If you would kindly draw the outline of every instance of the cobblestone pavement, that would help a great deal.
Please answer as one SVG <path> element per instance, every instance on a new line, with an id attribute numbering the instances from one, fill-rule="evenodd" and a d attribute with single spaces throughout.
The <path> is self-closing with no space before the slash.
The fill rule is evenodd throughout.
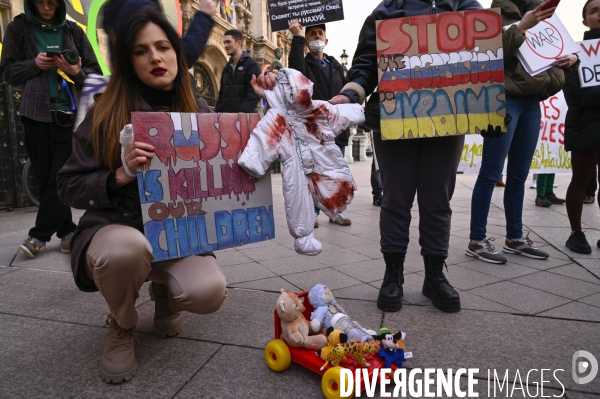
<path id="1" fill-rule="evenodd" d="M 399 313 L 383 313 L 376 308 L 377 292 L 385 270 L 379 247 L 379 209 L 372 205 L 369 161 L 350 165 L 360 189 L 346 213 L 353 225 L 344 228 L 328 222 L 323 214 L 315 236 L 323 243 L 324 252 L 315 258 L 296 255 L 285 221 L 280 175 L 272 176 L 277 239 L 217 253 L 229 283 L 229 298 L 218 313 L 205 316 L 184 313 L 184 331 L 178 338 L 160 339 L 152 335 L 153 306 L 144 287 L 137 303 L 140 321 L 137 327 L 141 344 L 135 349 L 140 371 L 131 382 L 115 386 L 107 385 L 99 379 L 98 364 L 104 343 L 107 308 L 100 294 L 80 293 L 73 283 L 68 256 L 60 253 L 56 238 L 34 260 L 29 260 L 17 249 L 34 220 L 36 208 L 0 212 L 0 398 L 257 398 L 322 397 L 319 376 L 294 364 L 283 373 L 274 373 L 264 364 L 263 348 L 273 337 L 273 310 L 280 288 L 298 291 L 310 289 L 316 283 L 327 284 L 352 318 L 373 329 L 383 326 L 408 332 L 406 344 L 416 357 L 405 364 L 410 368 L 479 368 L 481 398 L 487 396 L 487 370 L 509 371 L 509 379 L 514 382 L 520 373 L 524 384 L 529 369 L 563 369 L 556 373 L 569 399 L 600 398 L 600 375 L 588 385 L 577 385 L 570 376 L 573 352 L 586 349 L 600 359 L 600 250 L 594 246 L 600 237 L 600 212 L 596 205 L 585 205 L 583 218 L 593 253 L 587 256 L 570 253 L 564 245 L 570 231 L 565 207 L 538 208 L 534 206 L 535 190 L 526 189 L 524 222 L 534 241 L 552 256 L 545 262 L 511 255 L 506 265 L 492 265 L 464 256 L 469 235 L 470 199 L 476 176 L 459 175 L 453 202 L 453 216 L 447 277 L 460 292 L 463 310 L 457 314 L 445 314 L 434 309 L 420 291 L 424 273 L 418 245 L 418 210 L 415 202 L 405 277 L 405 305 Z M 489 220 L 489 234 L 502 242 L 504 231 L 503 188 L 496 188 Z M 546 373 L 544 395 L 561 395 L 562 386 Z M 568 175 L 557 175 L 557 196 L 564 197 L 569 180 Z M 534 394 L 539 375 L 527 387 Z M 523 397 L 522 390 L 516 390 L 513 397 Z"/>

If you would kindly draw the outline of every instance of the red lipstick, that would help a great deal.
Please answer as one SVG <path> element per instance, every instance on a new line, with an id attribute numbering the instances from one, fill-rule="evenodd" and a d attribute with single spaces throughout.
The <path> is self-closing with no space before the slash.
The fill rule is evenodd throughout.
<path id="1" fill-rule="evenodd" d="M 152 75 L 157 76 L 161 76 L 167 73 L 167 70 L 163 68 L 159 67 L 155 67 L 151 72 Z"/>

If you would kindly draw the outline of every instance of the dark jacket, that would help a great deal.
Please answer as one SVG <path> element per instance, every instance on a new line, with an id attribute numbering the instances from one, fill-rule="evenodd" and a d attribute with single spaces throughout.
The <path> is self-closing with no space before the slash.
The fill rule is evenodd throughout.
<path id="1" fill-rule="evenodd" d="M 91 108 L 84 120 L 73 135 L 73 147 L 71 156 L 57 175 L 57 189 L 62 202 L 71 207 L 86 210 L 79 223 L 71 242 L 71 266 L 76 285 L 81 291 L 93 292 L 98 290 L 93 280 L 88 279 L 85 273 L 87 249 L 96 232 L 107 225 L 116 224 L 133 227 L 143 233 L 143 222 L 137 180 L 117 189 L 115 185 L 114 172 L 110 171 L 105 165 L 96 163 L 92 144 L 89 139 L 95 109 Z M 202 113 L 211 112 L 204 100 L 196 99 Z M 145 112 L 153 111 L 146 102 L 142 102 L 140 111 Z"/>
<path id="2" fill-rule="evenodd" d="M 544 100 L 557 93 L 563 88 L 565 81 L 565 74 L 563 69 L 558 67 L 553 67 L 532 77 L 525 69 L 515 54 L 525 41 L 524 35 L 517 31 L 516 26 L 512 26 L 503 33 L 503 37 L 505 80 L 506 96 L 519 96 L 540 95 L 540 100 Z M 494 0 L 491 6 L 501 8 L 503 23 L 503 27 L 518 22 L 522 19 L 521 12 L 516 4 L 509 0 Z M 544 0 L 525 0 L 525 10 L 528 11 L 535 9 Z"/>
<path id="3" fill-rule="evenodd" d="M 566 84 L 563 90 L 568 107 L 565 125 L 565 147 L 566 151 L 581 150 L 600 147 L 600 86 L 596 86 L 584 88 L 581 87 L 579 75 L 577 71 L 572 71 L 567 74 Z M 584 40 L 600 39 L 600 30 L 585 32 Z"/>
<path id="4" fill-rule="evenodd" d="M 19 14 L 7 27 L 3 42 L 2 53 L 0 68 L 3 80 L 12 85 L 23 85 L 23 96 L 20 111 L 21 116 L 42 122 L 53 122 L 50 110 L 50 93 L 48 79 L 46 73 L 37 67 L 35 60 L 39 53 L 33 29 L 30 23 L 26 21 L 25 14 Z M 81 70 L 76 76 L 69 76 L 75 83 L 72 91 L 74 95 L 75 104 L 79 104 L 79 100 L 83 82 L 88 74 L 103 74 L 91 45 L 83 30 L 75 22 L 67 21 L 62 28 L 62 35 L 63 49 L 77 50 L 81 58 Z M 61 12 L 66 6 L 62 0 L 56 12 Z M 30 8 L 36 7 L 31 4 Z"/>
<path id="5" fill-rule="evenodd" d="M 221 77 L 219 94 L 215 110 L 217 112 L 236 113 L 234 112 L 253 113 L 258 111 L 259 96 L 255 94 L 250 84 L 253 75 L 259 76 L 261 72 L 260 67 L 256 61 L 252 57 L 249 52 L 243 52 L 241 58 L 239 59 L 234 74 L 231 67 L 232 63 L 231 59 L 225 66 Z"/>
<path id="6" fill-rule="evenodd" d="M 358 93 L 358 102 L 362 102 L 364 98 L 372 93 L 378 85 L 377 55 L 375 22 L 380 20 L 448 12 L 473 10 L 482 8 L 477 0 L 436 0 L 434 9 L 432 0 L 385 0 L 380 3 L 371 14 L 366 18 L 359 36 L 359 41 L 348 76 L 351 83 L 344 88 Z M 380 108 L 378 95 L 372 95 L 368 102 L 365 110 L 366 116 L 365 126 L 372 130 L 380 130 Z"/>
<path id="7" fill-rule="evenodd" d="M 161 7 L 158 0 L 110 0 L 104 5 L 103 18 L 103 27 L 106 32 L 113 32 L 116 34 L 125 23 L 130 16 L 136 12 L 145 8 L 150 8 L 162 13 Z M 214 25 L 214 20 L 209 15 L 202 12 L 197 12 L 189 25 L 186 33 L 182 38 L 182 45 L 185 57 L 188 67 L 192 67 L 203 52 L 211 31 Z"/>
<path id="8" fill-rule="evenodd" d="M 292 42 L 291 48 L 288 60 L 289 67 L 299 71 L 314 83 L 312 99 L 327 101 L 331 99 L 340 92 L 343 87 L 348 81 L 344 73 L 344 70 L 339 62 L 334 57 L 324 54 L 332 68 L 332 78 L 331 82 L 324 82 L 320 79 L 319 70 L 321 68 L 313 56 L 309 54 L 304 55 L 305 43 L 305 38 L 302 36 L 294 36 Z M 339 134 L 335 140 L 336 144 L 343 146 L 347 146 L 350 133 L 348 128 Z"/>

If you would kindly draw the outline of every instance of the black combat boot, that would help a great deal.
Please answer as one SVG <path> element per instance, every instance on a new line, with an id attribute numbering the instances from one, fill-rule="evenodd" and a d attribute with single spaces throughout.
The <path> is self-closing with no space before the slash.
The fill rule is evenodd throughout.
<path id="1" fill-rule="evenodd" d="M 444 257 L 424 255 L 425 271 L 425 278 L 422 290 L 422 294 L 430 299 L 435 307 L 440 310 L 446 312 L 457 312 L 461 309 L 459 293 L 450 285 L 443 272 L 443 267 L 446 266 Z"/>
<path id="2" fill-rule="evenodd" d="M 405 253 L 384 253 L 384 260 L 386 264 L 386 269 L 383 282 L 379 292 L 377 303 L 378 308 L 384 311 L 397 312 L 402 308 L 402 303 L 403 291 L 402 286 L 404 282 L 403 272 L 405 256 Z"/>

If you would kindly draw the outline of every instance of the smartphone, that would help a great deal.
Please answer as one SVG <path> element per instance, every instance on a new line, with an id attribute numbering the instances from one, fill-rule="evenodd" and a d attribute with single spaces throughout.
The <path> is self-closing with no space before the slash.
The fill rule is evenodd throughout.
<path id="1" fill-rule="evenodd" d="M 559 4 L 561 0 L 551 0 L 548 4 L 541 9 L 542 11 L 550 8 L 557 7 Z"/>

